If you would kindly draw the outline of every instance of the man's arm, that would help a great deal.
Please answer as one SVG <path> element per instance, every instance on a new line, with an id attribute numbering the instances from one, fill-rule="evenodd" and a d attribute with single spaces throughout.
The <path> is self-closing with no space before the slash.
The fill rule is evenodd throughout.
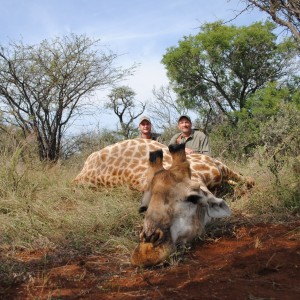
<path id="1" fill-rule="evenodd" d="M 208 155 L 210 156 L 211 154 L 209 140 L 207 136 L 201 131 L 195 131 L 194 134 L 193 139 L 188 142 L 187 143 L 187 147 L 192 148 L 195 153 L 198 153 Z"/>

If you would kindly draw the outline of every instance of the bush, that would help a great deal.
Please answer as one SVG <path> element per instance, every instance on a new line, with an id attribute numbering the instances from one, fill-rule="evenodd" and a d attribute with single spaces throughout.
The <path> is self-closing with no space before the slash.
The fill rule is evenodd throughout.
<path id="1" fill-rule="evenodd" d="M 102 131 L 84 132 L 80 134 L 71 136 L 65 139 L 63 146 L 62 152 L 62 158 L 67 159 L 75 155 L 82 155 L 86 154 L 88 155 L 95 151 L 97 151 L 111 144 L 113 144 L 121 140 L 120 136 L 116 132 L 104 129 Z"/>
<path id="2" fill-rule="evenodd" d="M 261 119 L 262 116 L 242 117 L 234 127 L 229 123 L 223 124 L 214 128 L 210 136 L 214 156 L 223 157 L 238 160 L 245 158 L 253 157 L 258 152 L 265 157 L 272 158 L 279 155 L 295 156 L 299 155 L 300 134 L 300 111 L 295 103 L 284 103 L 282 102 L 277 105 L 277 109 L 275 113 L 264 120 Z"/>

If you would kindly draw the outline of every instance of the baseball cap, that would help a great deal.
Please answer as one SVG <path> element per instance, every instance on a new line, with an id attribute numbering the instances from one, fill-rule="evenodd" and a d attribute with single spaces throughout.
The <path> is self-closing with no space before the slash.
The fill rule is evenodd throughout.
<path id="1" fill-rule="evenodd" d="M 185 118 L 190 121 L 188 122 L 191 122 L 191 120 L 189 116 L 185 115 L 181 115 L 178 120 L 178 124 L 182 118 Z"/>
<path id="2" fill-rule="evenodd" d="M 151 121 L 150 118 L 146 116 L 142 116 L 140 119 L 139 125 L 140 124 L 145 120 L 149 122 L 151 125 Z"/>

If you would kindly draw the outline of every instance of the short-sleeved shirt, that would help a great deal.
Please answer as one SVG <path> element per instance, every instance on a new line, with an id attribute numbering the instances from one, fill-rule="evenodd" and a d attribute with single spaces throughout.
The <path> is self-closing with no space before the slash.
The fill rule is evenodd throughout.
<path id="1" fill-rule="evenodd" d="M 194 152 L 211 156 L 211 151 L 208 138 L 202 131 L 194 130 L 192 130 L 191 135 L 185 140 L 182 134 L 182 133 L 175 134 L 171 139 L 169 144 L 176 144 L 185 143 L 187 148 L 191 148 Z"/>

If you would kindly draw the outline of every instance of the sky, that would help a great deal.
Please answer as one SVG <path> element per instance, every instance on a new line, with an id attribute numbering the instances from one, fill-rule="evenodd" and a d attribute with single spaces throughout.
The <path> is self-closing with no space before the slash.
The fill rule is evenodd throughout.
<path id="1" fill-rule="evenodd" d="M 119 56 L 117 64 L 124 67 L 130 67 L 135 63 L 140 64 L 133 76 L 120 84 L 128 86 L 136 93 L 136 99 L 142 101 L 151 101 L 153 98 L 152 89 L 168 85 L 168 80 L 164 67 L 160 62 L 168 47 L 176 46 L 183 36 L 197 34 L 201 25 L 206 22 L 213 22 L 219 20 L 231 21 L 244 6 L 241 0 L 143 0 L 14 0 L 0 0 L 1 13 L 0 24 L 0 45 L 6 45 L 11 41 L 22 41 L 26 44 L 37 44 L 45 39 L 50 40 L 56 37 L 71 34 L 85 34 L 93 39 L 100 39 L 103 44 Z M 100 110 L 88 119 L 79 120 L 72 125 L 72 132 L 86 132 L 101 128 L 116 129 L 118 118 L 111 113 Z M 244 13 L 228 24 L 240 26 L 246 26 L 256 21 L 261 21 L 265 19 L 263 13 L 254 11 Z M 102 95 L 96 99 L 100 106 L 106 96 Z M 109 89 L 105 95 L 109 95 Z"/>

